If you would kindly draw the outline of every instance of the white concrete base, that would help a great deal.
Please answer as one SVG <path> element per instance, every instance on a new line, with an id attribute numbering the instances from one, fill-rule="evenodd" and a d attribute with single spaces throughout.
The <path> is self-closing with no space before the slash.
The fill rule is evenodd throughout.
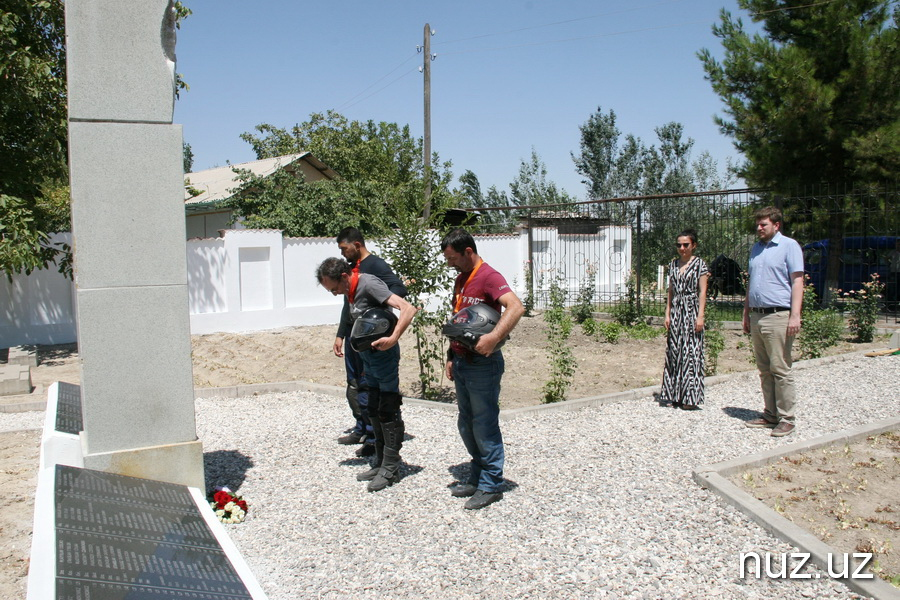
<path id="1" fill-rule="evenodd" d="M 0 366 L 0 396 L 9 395 L 13 395 L 30 394 L 32 390 L 30 367 L 24 365 L 10 364 Z"/>
<path id="2" fill-rule="evenodd" d="M 38 471 L 38 482 L 35 497 L 31 553 L 27 584 L 26 600 L 51 600 L 56 598 L 55 580 L 56 572 L 56 549 L 54 496 L 55 488 L 55 468 L 45 469 Z"/>
<path id="3" fill-rule="evenodd" d="M 47 404 L 41 441 L 39 467 L 41 471 L 53 467 L 57 464 L 82 468 L 84 466 L 80 439 L 78 434 L 56 431 L 56 422 L 58 410 L 58 404 L 59 382 L 54 382 L 48 390 L 47 399 Z"/>
<path id="4" fill-rule="evenodd" d="M 26 349 L 20 346 L 10 347 L 7 363 L 10 364 L 23 365 L 31 367 L 37 367 L 37 353 L 33 350 Z"/>
<path id="5" fill-rule="evenodd" d="M 202 443 L 198 440 L 194 441 L 93 454 L 85 453 L 83 459 L 85 468 L 123 475 L 172 483 L 205 489 Z"/>

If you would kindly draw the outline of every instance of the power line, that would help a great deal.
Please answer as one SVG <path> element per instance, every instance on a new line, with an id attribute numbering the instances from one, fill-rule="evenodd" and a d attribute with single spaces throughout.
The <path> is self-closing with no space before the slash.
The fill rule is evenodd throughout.
<path id="1" fill-rule="evenodd" d="M 412 54 L 404 60 L 393 69 L 349 99 L 339 106 L 336 110 L 339 112 L 344 109 L 352 107 L 359 102 L 352 102 L 360 96 L 395 72 L 412 59 L 416 57 L 416 54 Z M 409 74 L 405 73 L 404 75 L 396 79 L 386 86 L 375 92 L 376 94 L 390 85 Z M 370 95 L 360 101 L 372 96 Z"/>
<path id="2" fill-rule="evenodd" d="M 764 11 L 760 11 L 755 13 L 751 13 L 751 17 L 769 14 L 779 12 L 785 12 L 791 10 L 795 10 L 820 6 L 833 3 L 836 0 L 824 0 L 824 1 L 806 5 L 786 7 L 781 7 Z"/>
<path id="3" fill-rule="evenodd" d="M 503 35 L 544 28 L 605 17 L 612 15 L 638 11 L 663 5 L 676 3 L 684 0 L 667 0 L 648 5 L 617 10 L 590 16 L 581 17 L 560 21 L 524 27 L 501 32 L 491 33 L 441 42 L 434 45 L 442 45 L 474 40 Z"/>
<path id="4" fill-rule="evenodd" d="M 418 67 L 414 67 L 370 94 L 352 103 L 346 103 L 337 108 L 338 112 L 351 108 L 356 105 L 379 93 L 390 86 L 411 74 L 411 73 L 418 72 Z M 361 94 L 357 94 L 354 98 L 359 96 Z M 383 76 L 379 81 L 384 80 Z M 369 89 L 373 86 L 370 86 L 366 89 Z"/>
<path id="5" fill-rule="evenodd" d="M 578 41 L 668 29 L 691 25 L 709 23 L 708 19 L 666 24 L 657 26 L 580 36 L 486 48 L 442 52 L 443 55 L 456 55 L 512 49 Z M 679 2 L 683 0 L 667 0 L 652 4 L 566 20 L 536 25 L 500 32 L 491 33 L 441 42 L 434 45 L 442 45 L 463 42 L 555 26 L 641 10 Z M 370 94 L 361 98 L 359 97 L 395 72 L 417 55 L 413 54 L 402 61 L 399 65 L 346 101 L 336 109 L 340 112 L 356 105 L 379 93 L 418 69 L 411 69 Z M 750 14 L 750 18 L 775 13 L 816 7 L 833 3 L 837 0 L 825 0 L 800 6 L 782 7 Z"/>
<path id="6" fill-rule="evenodd" d="M 510 45 L 497 47 L 455 51 L 447 52 L 443 52 L 441 56 L 463 54 L 487 51 L 496 51 L 508 49 L 539 46 L 558 43 L 562 43 L 607 37 L 673 28 L 689 25 L 708 23 L 706 20 L 693 21 L 643 28 L 582 36 Z"/>

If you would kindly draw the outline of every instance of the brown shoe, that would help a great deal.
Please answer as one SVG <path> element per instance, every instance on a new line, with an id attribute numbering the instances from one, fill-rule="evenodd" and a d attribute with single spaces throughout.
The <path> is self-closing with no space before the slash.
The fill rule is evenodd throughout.
<path id="1" fill-rule="evenodd" d="M 749 428 L 775 428 L 777 424 L 769 421 L 764 418 L 758 418 L 745 422 L 745 426 Z"/>
<path id="2" fill-rule="evenodd" d="M 773 437 L 781 437 L 786 436 L 792 433 L 795 428 L 794 424 L 788 421 L 782 420 L 772 431 L 770 435 Z"/>

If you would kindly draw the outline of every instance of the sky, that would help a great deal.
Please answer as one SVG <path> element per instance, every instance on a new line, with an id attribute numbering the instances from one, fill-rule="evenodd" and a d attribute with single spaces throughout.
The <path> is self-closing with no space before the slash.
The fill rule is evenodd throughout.
<path id="1" fill-rule="evenodd" d="M 697 51 L 705 47 L 719 57 L 723 48 L 711 30 L 723 8 L 750 21 L 733 0 L 422 0 L 333 0 L 329 2 L 305 2 L 298 0 L 184 0 L 194 13 L 183 22 L 177 40 L 177 68 L 191 88 L 176 103 L 175 122 L 183 125 L 184 138 L 194 151 L 194 171 L 256 159 L 249 145 L 238 137 L 263 122 L 287 128 L 307 120 L 311 113 L 336 110 L 350 119 L 407 123 L 416 138 L 424 133 L 423 52 L 425 23 L 431 27 L 431 78 L 432 150 L 451 162 L 455 180 L 467 169 L 475 172 L 485 192 L 492 184 L 505 191 L 534 149 L 546 165 L 548 178 L 579 199 L 587 192 L 570 155 L 579 151 L 579 127 L 598 109 L 615 111 L 620 131 L 640 137 L 648 145 L 658 143 L 653 129 L 674 120 L 683 124 L 685 135 L 695 140 L 692 158 L 707 150 L 724 170 L 726 157 L 739 158 L 730 139 L 721 134 L 712 117 L 723 114 L 723 105 L 706 80 Z"/>

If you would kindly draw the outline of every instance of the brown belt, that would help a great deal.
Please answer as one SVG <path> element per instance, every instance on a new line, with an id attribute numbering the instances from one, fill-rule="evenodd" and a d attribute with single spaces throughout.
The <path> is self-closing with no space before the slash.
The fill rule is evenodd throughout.
<path id="1" fill-rule="evenodd" d="M 767 314 L 775 313 L 783 311 L 790 311 L 790 307 L 751 307 L 749 310 L 756 313 Z"/>

